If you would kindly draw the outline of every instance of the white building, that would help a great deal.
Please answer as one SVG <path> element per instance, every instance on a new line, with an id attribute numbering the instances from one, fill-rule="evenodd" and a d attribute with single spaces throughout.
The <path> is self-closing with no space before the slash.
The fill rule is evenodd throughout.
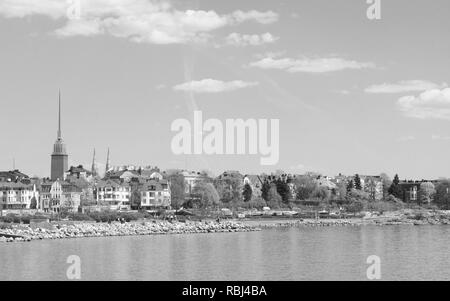
<path id="1" fill-rule="evenodd" d="M 77 212 L 81 204 L 81 196 L 82 190 L 74 184 L 59 180 L 52 182 L 44 182 L 41 186 L 41 198 L 39 208 L 40 209 L 46 212 L 52 212 L 56 213 L 61 211 L 63 209 L 67 210 L 71 212 Z"/>
<path id="2" fill-rule="evenodd" d="M 36 185 L 11 182 L 0 182 L 0 202 L 2 205 L 2 209 L 31 209 L 32 206 L 34 210 L 37 207 L 39 198 L 39 193 L 36 188 Z"/>
<path id="3" fill-rule="evenodd" d="M 191 171 L 183 171 L 180 173 L 184 176 L 185 186 L 185 193 L 189 194 L 190 192 L 191 194 L 196 184 L 201 181 L 205 179 L 206 177 L 205 175 L 199 172 Z"/>
<path id="4" fill-rule="evenodd" d="M 140 190 L 141 196 L 141 207 L 145 209 L 168 208 L 171 206 L 171 196 L 169 184 L 167 180 L 150 180 L 142 186 Z"/>
<path id="5" fill-rule="evenodd" d="M 115 210 L 129 208 L 130 206 L 131 188 L 129 184 L 125 182 L 123 183 L 119 183 L 115 181 L 109 179 L 109 180 L 97 182 L 95 190 L 97 204 L 105 205 L 109 206 L 110 209 Z"/>

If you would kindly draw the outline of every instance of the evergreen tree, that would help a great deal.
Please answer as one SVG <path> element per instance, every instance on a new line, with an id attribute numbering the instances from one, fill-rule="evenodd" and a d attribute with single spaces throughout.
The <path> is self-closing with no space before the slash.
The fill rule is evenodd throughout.
<path id="1" fill-rule="evenodd" d="M 267 205 L 271 208 L 279 208 L 280 205 L 282 201 L 282 198 L 277 191 L 277 188 L 275 184 L 271 184 L 269 190 L 267 194 L 268 199 L 267 201 Z"/>
<path id="2" fill-rule="evenodd" d="M 268 194 L 271 187 L 271 186 L 268 180 L 266 179 L 265 179 L 261 189 L 261 196 L 266 202 L 269 201 L 269 194 Z"/>
<path id="3" fill-rule="evenodd" d="M 361 180 L 358 174 L 356 174 L 354 178 L 354 183 L 355 189 L 360 190 L 362 190 L 362 187 Z"/>
<path id="4" fill-rule="evenodd" d="M 353 180 L 350 180 L 347 185 L 347 192 L 351 192 L 352 190 L 353 188 L 354 190 L 354 184 Z"/>
<path id="5" fill-rule="evenodd" d="M 248 183 L 244 185 L 243 196 L 244 202 L 248 202 L 251 201 L 252 197 L 252 189 L 251 187 Z"/>
<path id="6" fill-rule="evenodd" d="M 283 203 L 289 203 L 289 202 L 291 198 L 291 192 L 289 186 L 285 181 L 280 178 L 278 178 L 275 182 L 278 194 L 281 196 Z"/>
<path id="7" fill-rule="evenodd" d="M 400 182 L 398 174 L 396 174 L 388 191 L 389 193 L 390 194 L 399 199 L 403 200 L 403 192 L 400 186 Z"/>

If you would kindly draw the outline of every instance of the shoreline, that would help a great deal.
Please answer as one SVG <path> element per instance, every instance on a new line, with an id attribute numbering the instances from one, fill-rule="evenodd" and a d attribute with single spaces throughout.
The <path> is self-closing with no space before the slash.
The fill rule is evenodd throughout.
<path id="1" fill-rule="evenodd" d="M 70 239 L 75 238 L 98 237 L 131 236 L 156 235 L 185 234 L 216 233 L 223 233 L 260 231 L 261 229 L 256 227 L 233 221 L 224 221 L 219 223 L 214 221 L 196 222 L 190 222 L 184 223 L 180 222 L 154 221 L 147 221 L 143 222 L 136 222 L 122 223 L 118 222 L 108 223 L 84 223 L 62 224 L 56 224 L 53 229 L 49 229 L 37 227 L 33 229 L 28 225 L 16 225 L 11 229 L 6 229 L 0 230 L 0 242 L 27 242 L 35 240 Z M 2 233 L 11 237 L 2 237 Z"/>
<path id="2" fill-rule="evenodd" d="M 318 219 L 309 218 L 305 219 L 298 218 L 298 219 L 246 219 L 240 221 L 248 225 L 263 228 L 294 227 L 309 227 L 352 226 L 368 226 L 366 225 L 383 226 L 408 225 L 409 226 L 432 225 L 450 225 L 450 212 L 444 211 L 440 211 L 436 212 L 430 211 L 400 210 L 402 211 L 388 212 L 380 216 L 357 217 L 354 218 Z"/>
<path id="3" fill-rule="evenodd" d="M 291 218 L 287 219 L 267 218 L 225 220 L 218 222 L 213 220 L 180 222 L 176 221 L 172 222 L 155 220 L 151 220 L 122 223 L 118 222 L 106 223 L 83 222 L 51 223 L 46 226 L 13 225 L 11 229 L 0 229 L 0 243 L 4 242 L 27 241 L 49 239 L 61 239 L 95 237 L 130 236 L 184 234 L 215 233 L 243 232 L 260 231 L 264 229 L 291 227 L 340 227 L 373 225 L 378 226 L 385 226 L 406 225 L 410 226 L 431 225 L 450 225 L 450 211 L 428 211 L 402 210 L 394 212 L 387 212 L 381 215 L 342 219 L 311 219 Z"/>

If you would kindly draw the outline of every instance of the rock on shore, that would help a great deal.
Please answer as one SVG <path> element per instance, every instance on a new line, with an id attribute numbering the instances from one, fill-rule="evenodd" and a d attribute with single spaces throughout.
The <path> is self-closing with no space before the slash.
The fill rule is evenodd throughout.
<path id="1" fill-rule="evenodd" d="M 182 234 L 205 233 L 238 232 L 259 231 L 259 228 L 236 222 L 228 221 L 218 223 L 210 221 L 202 222 L 189 222 L 185 223 L 158 221 L 159 222 L 123 223 L 123 224 L 116 222 L 110 224 L 106 223 L 81 223 L 70 225 L 58 225 L 55 229 L 51 230 L 39 228 L 33 229 L 29 227 L 20 226 L 15 226 L 11 229 L 2 230 L 1 233 L 9 235 L 17 235 L 22 237 L 12 238 L 0 237 L 0 242 L 27 241 L 45 239 L 60 239 L 71 238 L 94 237 L 123 236 L 151 235 L 164 234 Z"/>
<path id="2" fill-rule="evenodd" d="M 262 228 L 295 227 L 319 227 L 342 226 L 356 226 L 369 225 L 384 226 L 407 225 L 450 225 L 450 211 L 441 211 L 421 210 L 405 209 L 400 211 L 388 212 L 381 215 L 373 216 L 362 218 L 336 219 L 301 219 L 279 220 L 252 220 L 245 222 L 249 225 Z"/>

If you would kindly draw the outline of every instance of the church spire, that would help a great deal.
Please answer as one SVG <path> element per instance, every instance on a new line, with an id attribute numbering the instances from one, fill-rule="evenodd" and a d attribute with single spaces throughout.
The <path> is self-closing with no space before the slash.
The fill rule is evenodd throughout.
<path id="1" fill-rule="evenodd" d="M 93 176 L 97 176 L 96 161 L 96 154 L 95 149 L 94 147 L 93 157 L 91 171 Z"/>
<path id="2" fill-rule="evenodd" d="M 66 151 L 66 147 L 62 139 L 61 130 L 61 93 L 59 89 L 58 102 L 58 125 L 57 138 L 54 144 L 53 148 L 53 152 L 51 156 L 51 179 L 56 180 L 58 179 L 63 180 L 65 176 L 65 173 L 68 169 L 68 156 Z"/>
<path id="3" fill-rule="evenodd" d="M 109 170 L 110 166 L 109 167 L 110 163 L 110 152 L 109 147 L 107 153 L 107 158 L 105 170 L 105 176 Z"/>
<path id="4" fill-rule="evenodd" d="M 59 100 L 58 117 L 58 126 L 57 139 L 60 140 L 62 139 L 61 130 L 61 93 L 59 89 Z"/>

